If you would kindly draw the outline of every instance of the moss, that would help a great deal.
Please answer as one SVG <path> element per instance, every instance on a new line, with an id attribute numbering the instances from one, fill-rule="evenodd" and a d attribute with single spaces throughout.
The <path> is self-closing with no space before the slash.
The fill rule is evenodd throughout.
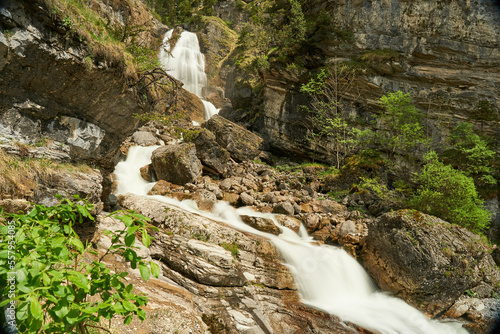
<path id="1" fill-rule="evenodd" d="M 238 259 L 239 257 L 239 250 L 238 246 L 236 242 L 230 243 L 232 244 L 224 243 L 220 244 L 223 248 L 231 252 L 232 255 L 234 259 Z"/>

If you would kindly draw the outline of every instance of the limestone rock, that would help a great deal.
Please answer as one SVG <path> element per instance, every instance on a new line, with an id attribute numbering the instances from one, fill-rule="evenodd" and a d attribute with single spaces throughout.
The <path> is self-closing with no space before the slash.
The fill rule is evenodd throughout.
<path id="1" fill-rule="evenodd" d="M 247 206 L 249 206 L 253 205 L 255 201 L 254 197 L 247 193 L 241 193 L 240 196 L 240 198 L 243 204 Z"/>
<path id="2" fill-rule="evenodd" d="M 147 146 L 156 145 L 158 142 L 157 138 L 150 132 L 146 131 L 137 131 L 132 135 L 132 139 L 137 145 L 142 146 Z"/>
<path id="3" fill-rule="evenodd" d="M 401 210 L 382 215 L 379 219 L 370 225 L 368 234 L 361 254 L 365 267 L 382 289 L 390 291 L 429 314 L 434 315 L 449 308 L 464 291 L 473 288 L 483 281 L 492 285 L 500 283 L 500 276 L 486 245 L 481 242 L 481 238 L 466 229 L 443 221 L 435 217 L 423 214 L 413 210 Z"/>
<path id="4" fill-rule="evenodd" d="M 280 232 L 279 229 L 274 223 L 271 219 L 268 219 L 260 217 L 254 217 L 243 215 L 241 216 L 240 216 L 243 222 L 252 227 L 258 230 L 276 235 L 279 235 Z"/>
<path id="5" fill-rule="evenodd" d="M 152 164 L 158 179 L 165 180 L 180 185 L 192 182 L 196 182 L 197 178 L 201 175 L 202 166 L 196 155 L 195 144 L 184 143 L 175 145 L 163 146 L 153 151 L 152 158 Z"/>
<path id="6" fill-rule="evenodd" d="M 192 197 L 195 202 L 200 210 L 208 211 L 212 211 L 214 205 L 217 201 L 217 199 L 216 195 L 208 190 L 202 189 L 196 190 Z"/>
<path id="7" fill-rule="evenodd" d="M 293 205 L 289 202 L 284 202 L 277 204 L 273 209 L 273 213 L 283 214 L 288 215 L 290 216 L 294 214 L 294 209 Z"/>
<path id="8" fill-rule="evenodd" d="M 302 224 L 298 219 L 288 216 L 279 214 L 275 216 L 278 222 L 278 223 L 292 230 L 297 233 L 299 232 L 300 227 Z"/>
<path id="9" fill-rule="evenodd" d="M 216 140 L 215 135 L 206 129 L 200 129 L 199 134 L 192 140 L 196 147 L 196 152 L 199 159 L 201 160 L 202 164 L 208 167 L 212 170 L 219 174 L 223 174 L 226 170 L 228 162 L 230 158 L 229 152 L 218 144 Z"/>
<path id="10" fill-rule="evenodd" d="M 222 147 L 226 148 L 233 158 L 238 161 L 252 160 L 259 155 L 262 148 L 262 138 L 234 123 L 218 115 L 215 115 L 203 124 L 202 127 L 207 129 L 214 133 L 217 141 Z"/>

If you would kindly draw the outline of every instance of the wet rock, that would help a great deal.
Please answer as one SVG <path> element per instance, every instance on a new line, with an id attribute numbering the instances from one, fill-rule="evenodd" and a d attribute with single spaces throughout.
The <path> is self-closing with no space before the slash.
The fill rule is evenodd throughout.
<path id="1" fill-rule="evenodd" d="M 263 140 L 258 136 L 238 125 L 226 119 L 219 115 L 215 115 L 209 119 L 209 120 L 202 124 L 202 127 L 207 129 L 214 133 L 217 141 L 219 145 L 227 149 L 227 150 L 235 160 L 240 161 L 251 160 L 258 156 L 262 147 Z"/>
<path id="2" fill-rule="evenodd" d="M 153 182 L 155 178 L 154 174 L 154 170 L 152 164 L 150 164 L 140 168 L 140 174 L 143 179 L 149 182 Z"/>
<path id="3" fill-rule="evenodd" d="M 299 232 L 300 226 L 303 224 L 298 219 L 284 215 L 277 214 L 276 217 L 278 223 L 292 230 L 297 233 Z"/>
<path id="4" fill-rule="evenodd" d="M 490 256 L 488 246 L 484 244 L 479 236 L 461 227 L 450 224 L 435 217 L 427 215 L 411 210 L 401 210 L 382 215 L 378 220 L 371 224 L 368 229 L 368 234 L 362 250 L 362 257 L 365 267 L 382 289 L 390 291 L 429 314 L 433 315 L 446 310 L 467 290 L 472 289 L 481 282 L 493 285 L 498 284 L 500 277 L 498 270 Z"/>
<path id="5" fill-rule="evenodd" d="M 153 151 L 152 158 L 152 162 L 157 178 L 161 180 L 165 180 L 180 185 L 195 182 L 201 174 L 202 170 L 202 166 L 196 155 L 196 149 L 194 144 L 183 143 L 175 145 L 163 146 Z"/>
<path id="6" fill-rule="evenodd" d="M 270 219 L 259 217 L 254 217 L 243 215 L 241 216 L 240 216 L 244 223 L 260 231 L 273 234 L 278 236 L 280 232 L 278 226 L 277 227 L 271 219 Z"/>
<path id="7" fill-rule="evenodd" d="M 155 183 L 155 184 L 151 189 L 148 194 L 149 195 L 163 195 L 167 194 L 171 192 L 176 188 L 179 188 L 179 185 L 175 185 L 170 182 L 164 180 L 160 180 Z"/>
<path id="8" fill-rule="evenodd" d="M 314 214 L 308 214 L 304 217 L 303 221 L 308 233 L 311 233 L 317 230 L 319 226 L 320 220 L 318 216 Z"/>
<path id="9" fill-rule="evenodd" d="M 228 162 L 230 158 L 229 152 L 218 144 L 215 137 L 213 133 L 206 129 L 200 129 L 198 134 L 192 141 L 196 147 L 196 153 L 202 164 L 208 167 L 212 170 L 219 174 L 223 174 L 226 170 Z"/>

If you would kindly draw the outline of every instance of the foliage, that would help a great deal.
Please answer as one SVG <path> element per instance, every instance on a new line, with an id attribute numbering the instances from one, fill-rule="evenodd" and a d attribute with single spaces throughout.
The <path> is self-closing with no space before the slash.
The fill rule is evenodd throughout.
<path id="1" fill-rule="evenodd" d="M 161 65 L 157 56 L 157 51 L 150 48 L 138 45 L 134 43 L 126 47 L 126 51 L 130 53 L 133 57 L 135 62 L 137 63 L 138 69 L 140 72 L 152 70 L 156 68 L 161 68 Z"/>
<path id="2" fill-rule="evenodd" d="M 143 244 L 148 247 L 151 240 L 147 228 L 158 230 L 147 223 L 148 218 L 131 212 L 116 212 L 110 215 L 123 222 L 125 226 L 122 230 L 104 232 L 111 237 L 111 245 L 105 254 L 100 257 L 90 244 L 84 245 L 72 227 L 77 223 L 87 223 L 94 220 L 89 211 L 92 207 L 86 202 L 81 203 L 77 196 L 73 200 L 65 199 L 60 201 L 57 206 L 51 207 L 36 205 L 28 215 L 5 214 L 1 216 L 15 224 L 15 234 L 9 234 L 9 225 L 0 225 L 0 275 L 5 283 L 8 277 L 16 280 L 15 291 L 8 286 L 0 288 L 0 294 L 9 297 L 1 302 L 0 307 L 14 300 L 16 304 L 16 315 L 18 328 L 21 333 L 89 333 L 89 328 L 102 328 L 97 325 L 102 318 L 110 319 L 115 315 L 125 316 L 124 324 L 130 324 L 134 315 L 143 321 L 147 315 L 141 307 L 145 306 L 148 300 L 146 296 L 133 293 L 133 284 L 126 284 L 127 272 L 111 271 L 102 261 L 106 254 L 116 254 L 121 256 L 134 268 L 138 267 L 143 279 L 148 280 L 151 272 L 157 278 L 159 274 L 159 266 L 150 261 L 150 267 L 137 255 L 135 248 L 136 234 L 141 235 Z"/>
<path id="3" fill-rule="evenodd" d="M 452 131 L 450 137 L 450 147 L 443 153 L 447 160 L 452 166 L 464 172 L 465 175 L 472 177 L 477 185 L 492 185 L 496 184 L 496 180 L 491 176 L 494 171 L 492 166 L 495 156 L 495 151 L 489 149 L 487 142 L 479 137 L 474 131 L 472 124 L 461 122 Z"/>
<path id="4" fill-rule="evenodd" d="M 160 17 L 162 22 L 172 27 L 183 24 L 195 24 L 200 22 L 202 16 L 209 16 L 215 14 L 213 7 L 217 0 L 171 0 L 167 1 L 163 0 L 145 0 L 145 3 Z"/>
<path id="5" fill-rule="evenodd" d="M 230 244 L 224 242 L 221 245 L 223 248 L 231 252 L 232 255 L 235 259 L 239 258 L 239 251 L 238 244 L 235 242 L 234 242 Z"/>
<path id="6" fill-rule="evenodd" d="M 335 157 L 337 168 L 341 168 L 340 167 L 348 156 L 356 152 L 360 145 L 362 139 L 370 135 L 370 130 L 366 130 L 362 131 L 353 126 L 354 122 L 353 118 L 349 113 L 347 104 L 342 102 L 342 97 L 351 92 L 355 76 L 355 72 L 346 64 L 335 64 L 332 68 L 324 69 L 307 83 L 301 87 L 301 92 L 311 95 L 311 103 L 307 106 L 302 106 L 302 110 L 309 114 L 309 131 L 307 139 L 314 145 L 314 151 L 322 144 L 331 143 Z"/>
<path id="7" fill-rule="evenodd" d="M 361 60 L 371 62 L 378 62 L 376 63 L 386 62 L 391 60 L 395 60 L 399 58 L 399 54 L 397 51 L 390 49 L 384 48 L 386 49 L 382 49 L 370 51 L 365 53 L 361 56 Z"/>
<path id="8" fill-rule="evenodd" d="M 387 128 L 377 134 L 377 140 L 381 147 L 387 147 L 392 155 L 398 152 L 405 153 L 409 156 L 422 146 L 428 145 L 428 139 L 425 135 L 423 123 L 423 115 L 414 105 L 410 94 L 399 91 L 393 93 L 389 93 L 381 97 L 379 104 L 384 110 L 380 117 L 381 121 Z"/>
<path id="9" fill-rule="evenodd" d="M 440 162 L 436 153 L 432 151 L 425 156 L 425 164 L 421 173 L 415 177 L 420 186 L 415 195 L 411 200 L 411 205 L 418 210 L 429 214 L 437 216 L 451 223 L 466 227 L 472 231 L 478 233 L 483 231 L 488 227 L 490 213 L 483 208 L 483 202 L 479 197 L 476 191 L 473 180 L 462 172 L 455 169 L 451 166 Z"/>

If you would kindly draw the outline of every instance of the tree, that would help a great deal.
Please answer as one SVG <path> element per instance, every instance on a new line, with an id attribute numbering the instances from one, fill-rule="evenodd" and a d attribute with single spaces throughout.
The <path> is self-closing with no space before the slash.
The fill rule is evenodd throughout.
<path id="1" fill-rule="evenodd" d="M 397 153 L 404 153 L 409 156 L 419 147 L 428 144 L 428 140 L 425 134 L 423 123 L 423 115 L 414 105 L 410 94 L 404 94 L 401 90 L 393 93 L 389 93 L 381 97 L 379 103 L 384 110 L 380 117 L 382 122 L 386 128 L 384 132 L 379 132 L 377 138 L 381 147 L 388 147 L 389 153 L 393 156 Z"/>
<path id="2" fill-rule="evenodd" d="M 19 333 L 73 333 L 88 334 L 90 328 L 98 328 L 107 331 L 99 325 L 101 318 L 110 319 L 116 314 L 125 317 L 124 324 L 129 324 L 135 314 L 141 321 L 147 316 L 141 307 L 147 305 L 148 297 L 133 293 L 133 284 L 126 284 L 125 278 L 128 273 L 119 271 L 111 272 L 102 261 L 106 254 L 119 254 L 134 268 L 139 268 L 142 278 L 148 280 L 151 272 L 157 278 L 159 274 L 159 267 L 155 262 L 149 262 L 150 267 L 137 255 L 134 245 L 137 234 L 141 235 L 143 244 L 148 247 L 151 240 L 147 228 L 158 230 L 147 223 L 148 218 L 131 212 L 117 212 L 110 215 L 122 221 L 125 226 L 122 230 L 104 233 L 111 237 L 111 246 L 104 255 L 100 256 L 93 249 L 91 244 L 84 245 L 73 228 L 75 223 L 90 222 L 94 219 L 89 212 L 92 206 L 87 203 L 79 204 L 77 196 L 74 201 L 66 199 L 60 201 L 59 205 L 52 207 L 36 205 L 29 214 L 16 215 L 2 214 L 0 207 L 0 217 L 7 218 L 8 223 L 0 225 L 0 276 L 3 282 L 11 282 L 0 288 L 0 295 L 8 298 L 0 302 L 0 307 L 9 304 L 15 312 Z"/>
<path id="3" fill-rule="evenodd" d="M 447 221 L 467 228 L 474 232 L 478 233 L 482 232 L 488 227 L 490 214 L 487 210 L 483 208 L 483 202 L 478 195 L 472 179 L 454 168 L 439 161 L 436 152 L 432 151 L 425 156 L 425 164 L 421 173 L 416 177 L 416 181 L 420 186 L 414 196 L 410 201 L 411 205 L 418 210 L 429 214 L 437 216 Z"/>
<path id="4" fill-rule="evenodd" d="M 464 172 L 464 174 L 473 178 L 477 186 L 484 185 L 494 185 L 497 183 L 492 174 L 494 170 L 492 164 L 495 157 L 495 151 L 489 149 L 487 142 L 479 137 L 474 131 L 471 123 L 460 122 L 452 131 L 450 137 L 450 146 L 443 154 L 452 166 Z"/>
<path id="5" fill-rule="evenodd" d="M 301 87 L 301 92 L 311 95 L 311 103 L 307 106 L 302 106 L 302 110 L 309 114 L 309 133 L 307 138 L 314 146 L 314 151 L 318 149 L 319 144 L 332 144 L 336 162 L 338 169 L 343 164 L 346 158 L 358 148 L 362 137 L 367 135 L 368 130 L 362 131 L 353 126 L 353 120 L 341 98 L 351 92 L 354 80 L 355 72 L 346 64 L 336 64 L 328 70 L 324 69 L 315 77 Z"/>

